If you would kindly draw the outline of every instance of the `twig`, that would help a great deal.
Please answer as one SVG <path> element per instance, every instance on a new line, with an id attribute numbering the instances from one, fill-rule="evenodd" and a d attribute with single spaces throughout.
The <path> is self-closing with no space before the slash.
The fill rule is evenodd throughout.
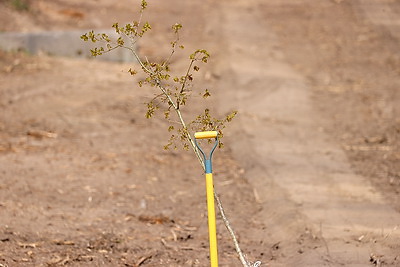
<path id="1" fill-rule="evenodd" d="M 147 255 L 149 256 L 144 256 L 139 259 L 135 264 L 134 266 L 139 267 L 141 265 L 147 260 L 151 258 L 152 258 L 153 255 Z"/>
<path id="2" fill-rule="evenodd" d="M 244 267 L 250 267 L 250 265 L 245 258 L 245 257 L 242 251 L 241 250 L 235 234 L 231 226 L 229 221 L 226 216 L 224 209 L 219 197 L 214 188 L 214 197 L 217 203 L 217 205 L 224 223 L 233 241 L 235 248 L 236 251 L 239 256 L 239 258 Z"/>
<path id="3" fill-rule="evenodd" d="M 174 246 L 169 245 L 165 240 L 166 239 L 161 238 L 161 242 L 166 248 L 171 249 L 175 251 L 178 251 L 178 248 Z"/>

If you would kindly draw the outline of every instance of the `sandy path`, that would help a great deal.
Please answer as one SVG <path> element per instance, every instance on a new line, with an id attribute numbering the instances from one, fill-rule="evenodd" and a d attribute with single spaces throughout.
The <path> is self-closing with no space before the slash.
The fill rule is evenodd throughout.
<path id="1" fill-rule="evenodd" d="M 387 205 L 381 194 L 372 187 L 365 178 L 356 175 L 351 169 L 347 159 L 340 146 L 333 141 L 321 126 L 321 118 L 312 107 L 311 91 L 304 78 L 285 62 L 285 55 L 279 50 L 277 37 L 265 22 L 262 12 L 257 7 L 261 1 L 238 1 L 234 3 L 221 3 L 212 17 L 221 24 L 220 43 L 226 48 L 219 55 L 220 62 L 225 61 L 216 70 L 222 75 L 218 86 L 232 93 L 219 96 L 225 109 L 238 108 L 240 114 L 236 129 L 229 136 L 229 142 L 232 146 L 235 154 L 248 170 L 247 176 L 263 206 L 262 219 L 267 227 L 265 235 L 269 238 L 271 245 L 279 243 L 279 252 L 275 262 L 270 266 L 364 266 L 369 264 L 370 256 L 384 258 L 386 263 L 395 262 L 396 253 L 392 248 L 400 238 L 399 224 L 400 215 Z"/>

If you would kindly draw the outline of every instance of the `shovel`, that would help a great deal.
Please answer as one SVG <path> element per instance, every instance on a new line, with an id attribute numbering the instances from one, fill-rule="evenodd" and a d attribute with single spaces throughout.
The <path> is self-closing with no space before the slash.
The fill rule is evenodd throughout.
<path id="1" fill-rule="evenodd" d="M 209 235 L 210 253 L 210 257 L 211 267 L 218 267 L 217 237 L 216 234 L 216 219 L 214 201 L 214 191 L 212 171 L 212 156 L 214 151 L 218 144 L 218 131 L 205 131 L 203 132 L 196 132 L 194 136 L 195 136 L 195 143 L 197 147 L 201 153 L 203 157 L 205 166 L 206 188 L 207 199 L 208 221 Z M 215 138 L 215 143 L 212 149 L 209 154 L 208 158 L 197 142 L 197 139 L 209 139 L 211 138 Z"/>

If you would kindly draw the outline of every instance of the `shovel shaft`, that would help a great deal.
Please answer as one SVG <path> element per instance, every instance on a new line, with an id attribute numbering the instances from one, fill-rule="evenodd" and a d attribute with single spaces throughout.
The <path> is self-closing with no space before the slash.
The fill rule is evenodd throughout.
<path id="1" fill-rule="evenodd" d="M 214 200 L 214 195 L 213 178 L 212 173 L 206 173 L 206 187 L 207 199 L 208 219 L 209 235 L 210 251 L 210 255 L 211 267 L 218 267 L 218 256 L 217 247 L 216 224 L 216 220 Z"/>

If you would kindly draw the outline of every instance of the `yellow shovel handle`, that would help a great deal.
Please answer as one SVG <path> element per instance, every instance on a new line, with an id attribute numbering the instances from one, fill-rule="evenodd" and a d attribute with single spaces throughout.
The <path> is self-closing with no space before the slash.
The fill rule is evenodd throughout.
<path id="1" fill-rule="evenodd" d="M 206 187 L 207 197 L 208 219 L 209 235 L 210 251 L 210 255 L 211 267 L 218 267 L 218 256 L 217 247 L 216 224 L 216 219 L 214 201 L 214 197 L 213 178 L 212 173 L 206 173 Z"/>

